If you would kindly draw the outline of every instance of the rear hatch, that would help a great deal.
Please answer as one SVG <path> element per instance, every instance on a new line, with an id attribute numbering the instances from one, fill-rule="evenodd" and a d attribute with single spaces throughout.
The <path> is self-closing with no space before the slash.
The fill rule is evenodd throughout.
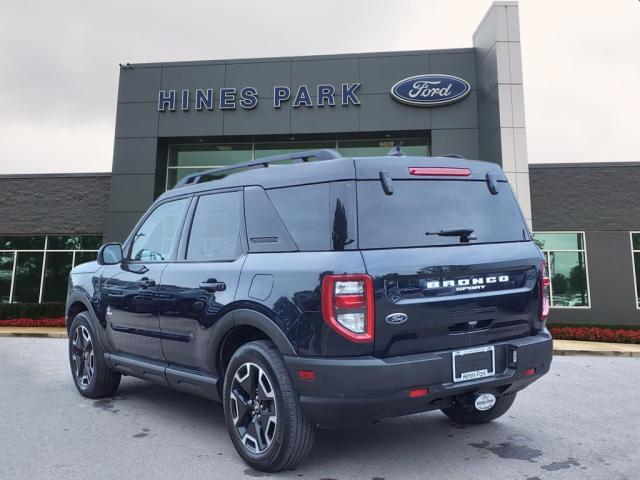
<path id="1" fill-rule="evenodd" d="M 539 275 L 542 256 L 533 242 L 518 205 L 506 179 L 498 166 L 490 163 L 447 159 L 412 158 L 356 160 L 359 243 L 367 271 L 373 278 L 376 292 L 375 313 L 375 353 L 383 357 L 470 347 L 531 335 L 542 327 L 539 315 Z"/>

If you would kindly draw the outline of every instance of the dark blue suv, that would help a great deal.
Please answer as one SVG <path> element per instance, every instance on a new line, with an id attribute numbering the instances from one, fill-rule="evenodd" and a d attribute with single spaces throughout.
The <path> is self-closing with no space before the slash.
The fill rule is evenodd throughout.
<path id="1" fill-rule="evenodd" d="M 222 402 L 229 434 L 239 454 L 252 467 L 266 471 L 289 469 L 301 462 L 312 448 L 315 426 L 344 427 L 356 423 L 438 409 L 458 422 L 483 423 L 501 416 L 512 406 L 516 393 L 549 371 L 553 342 L 544 324 L 549 311 L 547 269 L 502 170 L 495 164 L 461 159 L 394 156 L 373 158 L 341 158 L 337 152 L 322 150 L 262 159 L 191 175 L 156 200 L 123 244 L 108 243 L 99 250 L 97 261 L 78 266 L 71 272 L 67 308 L 70 366 L 79 393 L 92 399 L 114 394 L 122 375 L 130 375 Z"/>

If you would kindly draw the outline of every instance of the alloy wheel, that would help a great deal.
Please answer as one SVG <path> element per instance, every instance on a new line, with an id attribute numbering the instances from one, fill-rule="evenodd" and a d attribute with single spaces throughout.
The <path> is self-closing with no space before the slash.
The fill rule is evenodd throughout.
<path id="1" fill-rule="evenodd" d="M 72 357 L 74 369 L 74 375 L 80 387 L 84 389 L 90 385 L 94 373 L 95 365 L 95 360 L 92 339 L 88 329 L 84 325 L 79 325 L 74 331 L 72 339 Z"/>
<path id="2" fill-rule="evenodd" d="M 274 440 L 277 427 L 277 410 L 274 387 L 267 374 L 258 364 L 248 362 L 243 364 L 237 369 L 233 379 L 230 391 L 230 409 L 234 427 L 236 432 L 244 446 L 251 452 L 255 454 L 260 454 L 266 451 Z"/>

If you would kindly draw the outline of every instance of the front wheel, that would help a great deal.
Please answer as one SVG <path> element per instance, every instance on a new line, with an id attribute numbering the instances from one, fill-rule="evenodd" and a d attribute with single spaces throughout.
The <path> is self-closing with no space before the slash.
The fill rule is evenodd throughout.
<path id="1" fill-rule="evenodd" d="M 275 472 L 293 468 L 304 460 L 310 451 L 314 440 L 314 426 L 304 415 L 298 397 L 280 354 L 274 345 L 267 341 L 254 341 L 244 345 L 235 352 L 225 373 L 223 397 L 226 424 L 232 441 L 236 449 L 245 462 L 255 469 L 267 472 Z"/>
<path id="2" fill-rule="evenodd" d="M 514 402 L 517 394 L 513 393 L 499 396 L 495 398 L 495 402 L 491 408 L 484 410 L 476 409 L 473 402 L 469 405 L 461 403 L 448 408 L 442 409 L 443 413 L 452 419 L 461 423 L 480 424 L 489 422 L 505 414 L 510 408 Z"/>
<path id="3" fill-rule="evenodd" d="M 94 399 L 113 395 L 119 386 L 121 375 L 109 369 L 104 358 L 105 351 L 93 330 L 86 313 L 82 312 L 74 318 L 69 331 L 69 358 L 72 376 L 77 389 L 85 397 Z"/>

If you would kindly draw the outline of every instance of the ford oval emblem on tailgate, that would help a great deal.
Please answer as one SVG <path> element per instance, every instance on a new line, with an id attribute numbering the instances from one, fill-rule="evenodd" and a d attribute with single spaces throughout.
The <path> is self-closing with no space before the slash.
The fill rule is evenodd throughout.
<path id="1" fill-rule="evenodd" d="M 388 315 L 387 314 L 385 321 L 390 324 L 400 324 L 405 322 L 408 318 L 407 314 L 401 313 L 393 313 Z"/>

